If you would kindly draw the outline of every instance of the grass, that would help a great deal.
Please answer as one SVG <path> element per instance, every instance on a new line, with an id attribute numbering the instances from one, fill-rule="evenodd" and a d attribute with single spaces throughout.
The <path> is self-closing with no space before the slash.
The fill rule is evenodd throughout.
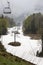
<path id="1" fill-rule="evenodd" d="M 6 52 L 6 48 L 5 50 L 4 47 L 1 43 L 0 41 L 0 65 L 35 65 L 22 59 L 12 55 L 12 54 Z"/>
<path id="2" fill-rule="evenodd" d="M 26 36 L 30 36 L 32 40 L 33 39 L 37 39 L 35 40 L 40 39 L 41 39 L 41 35 L 39 34 L 23 34 Z"/>
<path id="3" fill-rule="evenodd" d="M 12 42 L 7 45 L 17 46 L 20 46 L 22 44 L 18 42 Z"/>

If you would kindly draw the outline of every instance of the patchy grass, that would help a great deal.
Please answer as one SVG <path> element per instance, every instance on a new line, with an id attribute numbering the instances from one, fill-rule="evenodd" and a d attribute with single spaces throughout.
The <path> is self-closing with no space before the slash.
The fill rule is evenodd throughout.
<path id="1" fill-rule="evenodd" d="M 35 40 L 40 39 L 41 39 L 41 35 L 39 34 L 23 34 L 26 36 L 30 36 L 32 40 L 33 39 L 37 39 Z"/>
<path id="2" fill-rule="evenodd" d="M 12 42 L 7 45 L 17 46 L 20 46 L 22 44 L 18 42 Z"/>
<path id="3" fill-rule="evenodd" d="M 5 50 L 4 47 L 1 43 L 0 41 L 0 65 L 35 65 L 22 59 L 12 55 L 12 54 L 6 52 L 6 48 Z"/>

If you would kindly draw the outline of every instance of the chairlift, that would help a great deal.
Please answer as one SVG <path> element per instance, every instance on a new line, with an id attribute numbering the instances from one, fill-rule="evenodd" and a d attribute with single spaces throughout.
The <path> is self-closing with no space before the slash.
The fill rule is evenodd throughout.
<path id="1" fill-rule="evenodd" d="M 11 14 L 10 3 L 11 2 L 6 2 L 8 3 L 8 7 L 6 7 L 3 9 L 3 13 L 6 14 Z"/>

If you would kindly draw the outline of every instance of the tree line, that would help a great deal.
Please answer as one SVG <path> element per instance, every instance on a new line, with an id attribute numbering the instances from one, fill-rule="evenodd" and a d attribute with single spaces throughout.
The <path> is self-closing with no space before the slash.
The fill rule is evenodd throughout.
<path id="1" fill-rule="evenodd" d="M 28 17 L 23 23 L 23 32 L 26 34 L 30 34 L 28 33 L 35 34 L 42 34 L 43 32 L 43 15 L 41 13 L 37 13 L 29 16 Z"/>
<path id="2" fill-rule="evenodd" d="M 13 27 L 15 24 L 15 22 L 13 21 L 14 20 L 8 17 L 4 17 L 3 14 L 0 18 L 0 37 L 2 35 L 6 35 L 7 33 L 7 28 L 9 27 Z"/>

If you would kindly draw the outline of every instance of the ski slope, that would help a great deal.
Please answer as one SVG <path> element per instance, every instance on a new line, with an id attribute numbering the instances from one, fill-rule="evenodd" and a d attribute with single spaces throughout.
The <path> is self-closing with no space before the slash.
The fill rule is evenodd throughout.
<path id="1" fill-rule="evenodd" d="M 14 33 L 11 32 L 14 30 L 16 31 L 17 29 L 17 27 L 12 27 L 14 28 L 9 28 L 8 31 L 8 35 L 5 35 L 1 36 L 1 41 L 4 46 L 6 50 L 6 51 L 10 53 L 23 59 L 25 59 L 25 60 L 37 65 L 43 65 L 41 63 L 43 62 L 43 58 L 36 57 L 37 50 L 39 53 L 40 53 L 42 49 L 41 46 L 42 48 L 41 43 L 42 45 L 41 39 L 39 40 L 35 40 L 30 38 L 32 37 L 24 36 L 22 31 L 22 27 L 19 27 L 21 28 L 17 31 L 21 34 L 17 34 L 16 37 L 16 41 L 21 43 L 21 46 L 17 46 L 17 47 L 9 45 L 7 45 L 11 42 L 14 42 Z M 40 61 L 40 62 L 39 63 L 39 61 Z"/>

